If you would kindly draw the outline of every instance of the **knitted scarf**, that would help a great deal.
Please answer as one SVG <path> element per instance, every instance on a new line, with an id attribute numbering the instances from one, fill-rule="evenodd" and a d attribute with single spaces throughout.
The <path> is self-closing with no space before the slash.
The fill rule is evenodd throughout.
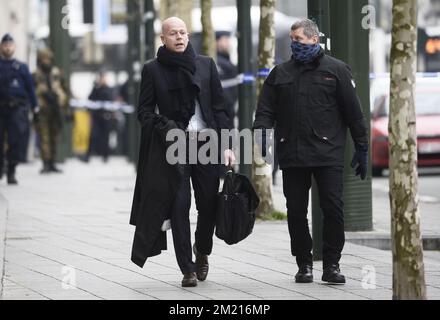
<path id="1" fill-rule="evenodd" d="M 170 94 L 174 96 L 178 104 L 175 104 L 175 109 L 173 113 L 173 118 L 178 124 L 180 126 L 186 129 L 190 120 L 195 113 L 195 100 L 200 91 L 199 87 L 194 80 L 194 75 L 196 71 L 195 59 L 196 54 L 190 42 L 183 53 L 178 53 L 170 51 L 164 46 L 160 47 L 157 54 L 157 61 L 165 67 L 165 75 L 168 81 Z"/>

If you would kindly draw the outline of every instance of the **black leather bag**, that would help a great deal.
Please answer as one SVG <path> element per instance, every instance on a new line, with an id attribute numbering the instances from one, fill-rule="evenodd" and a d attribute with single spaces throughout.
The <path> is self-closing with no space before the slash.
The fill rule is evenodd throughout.
<path id="1" fill-rule="evenodd" d="M 255 211 L 259 204 L 260 200 L 255 190 L 247 177 L 233 172 L 233 170 L 229 170 L 226 175 L 222 191 L 217 196 L 216 229 L 215 233 L 218 238 L 223 240 L 229 245 L 236 244 L 244 239 L 252 233 L 255 221 Z"/>

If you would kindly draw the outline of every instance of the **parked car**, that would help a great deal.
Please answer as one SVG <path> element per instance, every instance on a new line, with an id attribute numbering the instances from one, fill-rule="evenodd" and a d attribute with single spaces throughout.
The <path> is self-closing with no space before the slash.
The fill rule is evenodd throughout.
<path id="1" fill-rule="evenodd" d="M 418 166 L 423 167 L 436 166 L 440 166 L 440 78 L 417 78 L 415 93 L 416 123 L 418 158 Z M 384 169 L 388 168 L 389 159 L 388 136 L 389 103 L 390 99 L 389 94 L 389 88 L 390 82 L 388 78 L 374 80 L 371 88 L 372 100 L 371 135 L 372 165 L 373 176 L 381 176 Z"/>

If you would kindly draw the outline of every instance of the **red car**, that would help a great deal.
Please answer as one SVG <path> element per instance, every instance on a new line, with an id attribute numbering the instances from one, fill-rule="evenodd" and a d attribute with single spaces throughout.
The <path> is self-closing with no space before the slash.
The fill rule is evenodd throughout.
<path id="1" fill-rule="evenodd" d="M 418 166 L 422 167 L 435 166 L 440 166 L 440 78 L 418 78 L 416 84 L 416 92 L 415 96 L 416 114 L 417 145 L 418 151 Z M 371 121 L 372 170 L 373 176 L 381 176 L 384 169 L 388 168 L 389 158 L 388 139 L 389 99 L 389 79 L 379 79 L 374 82 L 372 88 L 373 100 L 373 107 Z"/>

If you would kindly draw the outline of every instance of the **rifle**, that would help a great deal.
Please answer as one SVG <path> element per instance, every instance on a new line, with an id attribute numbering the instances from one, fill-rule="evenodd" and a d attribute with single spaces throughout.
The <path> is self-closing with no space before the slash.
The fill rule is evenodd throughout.
<path id="1" fill-rule="evenodd" d="M 58 97 L 56 93 L 52 91 L 47 91 L 42 94 L 42 95 L 44 99 L 47 103 L 47 106 L 51 111 L 53 115 L 54 113 L 55 119 L 60 128 L 63 126 L 63 117 L 61 111 L 61 106 L 60 106 L 58 101 Z"/>

